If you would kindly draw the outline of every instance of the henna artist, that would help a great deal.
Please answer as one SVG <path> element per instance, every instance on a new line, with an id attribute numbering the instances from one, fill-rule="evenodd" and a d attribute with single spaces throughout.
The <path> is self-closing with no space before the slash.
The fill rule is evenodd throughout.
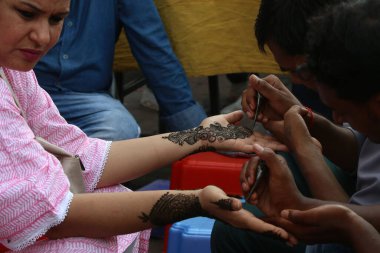
<path id="1" fill-rule="evenodd" d="M 237 227 L 275 235 L 290 243 L 295 243 L 294 238 L 282 229 L 262 221 L 243 209 L 240 200 L 228 197 L 221 189 L 212 186 L 190 191 L 155 191 L 133 192 L 119 184 L 144 175 L 189 154 L 209 149 L 231 151 L 252 152 L 254 143 L 278 150 L 287 150 L 285 146 L 272 137 L 259 135 L 237 125 L 244 113 L 240 111 L 204 119 L 198 127 L 184 131 L 122 141 L 111 142 L 89 137 L 77 127 L 66 122 L 61 116 L 49 95 L 39 85 L 32 69 L 40 58 L 58 41 L 64 18 L 69 14 L 70 0 L 0 0 L 0 90 L 1 94 L 0 103 L 1 132 L 0 137 L 0 166 L 1 170 L 0 191 L 0 243 L 9 249 L 21 252 L 124 252 L 131 249 L 135 252 L 148 252 L 149 228 L 196 216 L 214 217 Z M 36 135 L 81 158 L 84 167 L 83 176 L 86 193 L 74 194 L 69 190 L 70 183 L 58 159 L 49 153 L 34 139 Z M 44 234 L 48 240 L 39 240 Z"/>
<path id="2" fill-rule="evenodd" d="M 352 0 L 335 6 L 331 6 L 323 13 L 310 20 L 310 28 L 307 39 L 307 64 L 302 67 L 303 71 L 307 71 L 323 103 L 332 109 L 336 118 L 343 122 L 347 122 L 351 127 L 336 125 L 317 114 L 313 115 L 304 107 L 296 105 L 287 110 L 278 129 L 283 132 L 285 141 L 309 179 L 311 188 L 319 197 L 312 198 L 302 195 L 296 185 L 287 163 L 271 149 L 255 145 L 255 151 L 258 157 L 251 159 L 241 177 L 243 192 L 248 194 L 250 181 L 260 159 L 264 160 L 268 169 L 268 176 L 264 184 L 259 185 L 249 202 L 258 206 L 273 223 L 284 228 L 302 241 L 308 244 L 304 253 L 340 253 L 355 252 L 360 253 L 379 252 L 380 208 L 380 96 L 380 74 L 378 70 L 380 27 L 380 2 L 376 0 Z M 321 154 L 326 154 L 342 168 L 353 174 L 357 174 L 356 190 L 352 196 L 347 196 L 338 184 L 334 183 L 333 176 L 324 174 L 326 165 Z M 269 84 L 264 80 L 257 78 L 257 86 L 265 87 L 266 92 L 274 91 L 284 86 L 276 81 Z M 266 242 L 249 240 L 249 236 L 244 237 L 240 232 L 239 236 L 245 239 L 245 249 L 237 252 L 255 252 L 255 242 Z M 285 91 L 280 89 L 277 95 L 286 95 Z M 285 251 L 268 251 L 271 252 L 294 252 L 289 248 Z M 339 217 L 339 223 L 328 222 Z M 309 124 L 313 118 L 313 125 Z"/>

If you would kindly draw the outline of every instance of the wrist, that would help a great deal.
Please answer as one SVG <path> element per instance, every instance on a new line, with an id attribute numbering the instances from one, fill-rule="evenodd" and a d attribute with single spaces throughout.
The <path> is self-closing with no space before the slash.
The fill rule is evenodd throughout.
<path id="1" fill-rule="evenodd" d="M 345 216 L 344 215 L 341 224 L 342 222 L 342 227 L 341 229 L 342 233 L 345 233 L 347 240 L 346 242 L 349 243 L 355 241 L 355 237 L 356 239 L 359 233 L 360 234 L 365 235 L 366 227 L 367 223 L 358 215 L 351 210 L 347 209 Z"/>
<path id="2" fill-rule="evenodd" d="M 321 148 L 316 145 L 313 141 L 309 141 L 311 142 L 299 142 L 300 144 L 293 147 L 293 149 L 291 151 L 295 156 L 298 162 L 302 162 L 300 161 L 305 160 L 308 162 L 314 158 L 318 158 L 318 159 L 323 156 Z"/>

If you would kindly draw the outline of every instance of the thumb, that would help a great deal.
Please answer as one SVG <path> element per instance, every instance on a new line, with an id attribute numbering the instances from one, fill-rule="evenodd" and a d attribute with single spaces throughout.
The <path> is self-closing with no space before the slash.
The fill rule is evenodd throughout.
<path id="1" fill-rule="evenodd" d="M 317 223 L 316 216 L 315 212 L 308 210 L 310 211 L 304 211 L 288 209 L 284 209 L 286 210 L 282 210 L 280 216 L 292 222 L 293 223 L 303 225 L 313 225 Z"/>
<path id="2" fill-rule="evenodd" d="M 265 148 L 257 144 L 254 144 L 253 147 L 253 152 L 254 152 L 266 163 L 267 167 L 272 168 L 276 168 L 276 170 L 281 167 L 283 166 L 284 161 L 277 155 L 275 153 L 272 149 L 268 148 Z"/>
<path id="3" fill-rule="evenodd" d="M 237 122 L 241 121 L 244 115 L 243 111 L 239 110 L 240 111 L 235 111 L 227 114 L 226 113 L 225 118 L 228 122 L 229 123 L 233 124 Z"/>
<path id="4" fill-rule="evenodd" d="M 277 93 L 274 91 L 277 89 L 272 86 L 272 85 L 263 79 L 259 78 L 255 75 L 251 75 L 249 78 L 249 82 L 252 87 L 258 92 L 262 94 L 265 98 L 271 100 L 272 95 Z"/>

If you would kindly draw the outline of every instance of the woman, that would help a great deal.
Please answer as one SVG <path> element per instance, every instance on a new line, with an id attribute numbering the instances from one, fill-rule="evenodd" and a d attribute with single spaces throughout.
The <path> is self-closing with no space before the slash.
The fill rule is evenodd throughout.
<path id="1" fill-rule="evenodd" d="M 149 228 L 200 215 L 216 217 L 238 227 L 272 233 L 286 240 L 293 240 L 284 230 L 261 221 L 242 209 L 239 200 L 227 197 L 223 191 L 216 187 L 210 186 L 203 189 L 191 191 L 164 191 L 130 192 L 119 184 L 143 175 L 191 153 L 206 150 L 234 150 L 251 153 L 253 142 L 281 150 L 286 148 L 272 138 L 260 136 L 235 125 L 242 117 L 242 111 L 208 118 L 197 128 L 186 131 L 116 142 L 108 142 L 87 137 L 80 129 L 66 123 L 45 91 L 39 87 L 34 74 L 31 70 L 39 59 L 56 43 L 62 28 L 64 18 L 69 13 L 70 0 L 0 0 L 0 64 L 2 75 L 0 82 L 1 99 L 0 104 L 1 121 L 0 148 L 1 188 L 0 240 L 7 248 L 30 252 L 122 252 L 133 246 L 135 252 L 146 252 L 148 247 Z M 57 158 L 44 150 L 40 144 L 35 140 L 35 136 L 39 136 L 71 153 L 79 156 L 85 168 L 83 175 L 87 194 L 74 194 L 69 191 L 70 184 Z M 49 240 L 37 241 L 42 235 L 48 236 Z M 19 108 L 14 100 L 19 99 Z"/>

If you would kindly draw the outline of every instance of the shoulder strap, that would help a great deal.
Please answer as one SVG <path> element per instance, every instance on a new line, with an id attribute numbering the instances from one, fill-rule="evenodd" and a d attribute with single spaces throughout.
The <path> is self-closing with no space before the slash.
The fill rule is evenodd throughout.
<path id="1" fill-rule="evenodd" d="M 8 87 L 18 108 L 20 109 L 22 115 L 26 120 L 26 116 L 25 113 L 22 109 L 20 105 L 19 101 L 12 87 L 5 74 L 3 70 L 4 69 L 0 67 L 0 77 L 4 80 Z"/>

